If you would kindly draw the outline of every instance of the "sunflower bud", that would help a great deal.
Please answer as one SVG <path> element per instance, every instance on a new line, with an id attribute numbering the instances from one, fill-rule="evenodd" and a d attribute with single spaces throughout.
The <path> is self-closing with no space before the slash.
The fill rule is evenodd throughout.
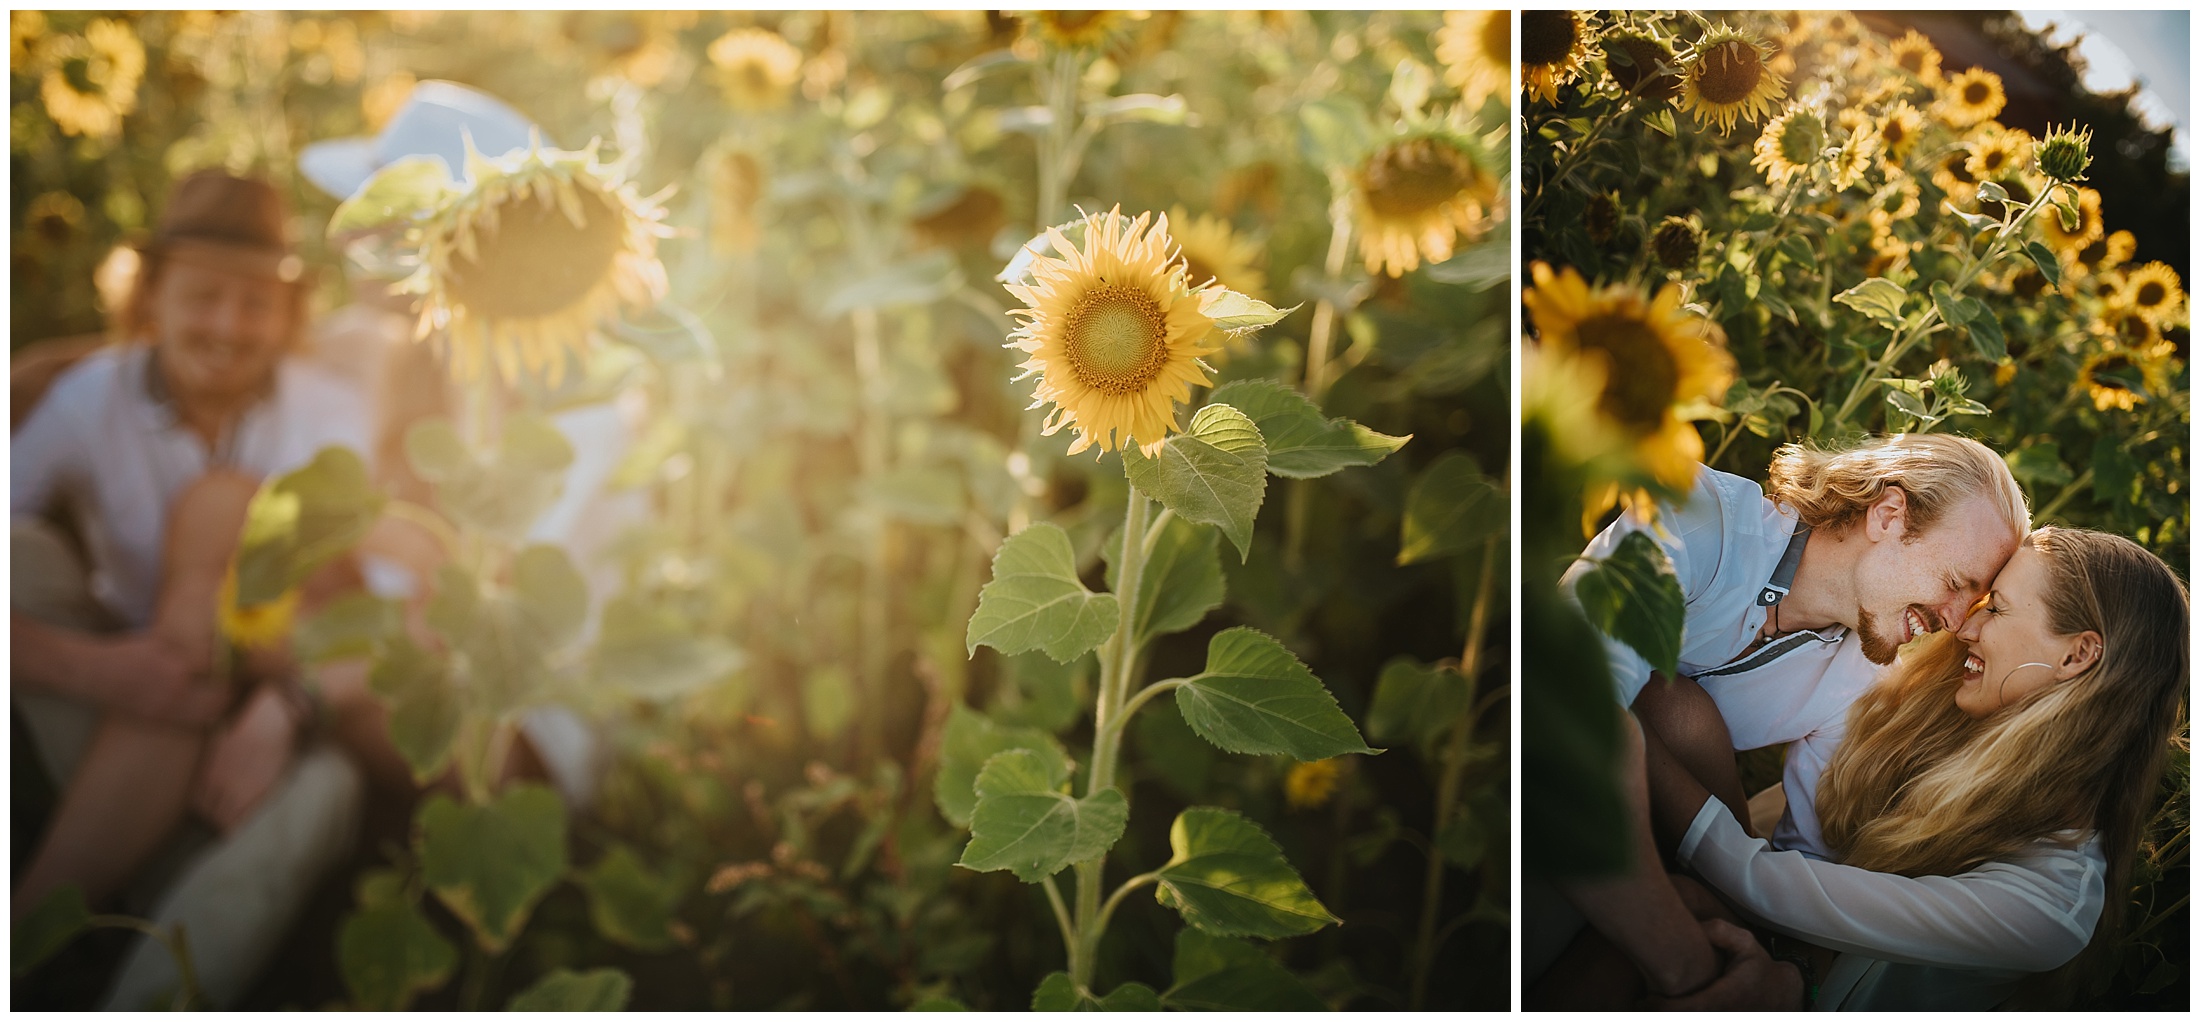
<path id="1" fill-rule="evenodd" d="M 1591 198 L 1584 216 L 1584 223 L 1588 234 L 1592 241 L 1600 245 L 1608 242 L 1615 233 L 1619 224 L 1620 212 L 1612 194 L 1600 192 Z"/>
<path id="2" fill-rule="evenodd" d="M 2038 168 L 2054 180 L 2065 182 L 2085 180 L 2084 172 L 2091 163 L 2090 148 L 2091 128 L 2075 129 L 2052 129 L 2037 151 Z"/>
<path id="3" fill-rule="evenodd" d="M 1695 227 L 1685 219 L 1669 216 L 1660 225 L 1652 237 L 1652 249 L 1661 263 L 1671 269 L 1680 270 L 1692 267 L 1696 262 L 1700 247 L 1700 239 Z"/>

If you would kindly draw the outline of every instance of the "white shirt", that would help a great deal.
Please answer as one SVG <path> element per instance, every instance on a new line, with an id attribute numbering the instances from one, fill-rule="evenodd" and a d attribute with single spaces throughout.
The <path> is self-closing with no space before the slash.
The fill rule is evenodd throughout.
<path id="1" fill-rule="evenodd" d="M 1820 836 L 1815 810 L 1817 780 L 1845 732 L 1849 706 L 1875 682 L 1879 669 L 1863 655 L 1859 637 L 1844 627 L 1792 632 L 1751 650 L 1770 613 L 1757 599 L 1775 572 L 1798 523 L 1795 515 L 1766 498 L 1757 482 L 1704 467 L 1685 505 L 1658 505 L 1655 528 L 1625 514 L 1596 537 L 1561 582 L 1568 593 L 1592 560 L 1609 556 L 1629 533 L 1645 532 L 1667 556 L 1684 595 L 1686 611 L 1678 673 L 1695 679 L 1717 704 L 1737 750 L 1787 745 L 1783 779 L 1789 804 L 1775 834 L 1776 844 L 1823 859 L 1831 857 Z M 1620 703 L 1630 705 L 1653 675 L 1649 663 L 1627 643 L 1602 635 Z"/>
<path id="2" fill-rule="evenodd" d="M 151 384 L 152 348 L 138 344 L 97 351 L 61 375 L 11 439 L 11 516 L 27 517 L 62 509 L 79 524 L 90 550 L 93 595 L 125 625 L 136 630 L 150 624 L 158 594 L 170 507 L 184 489 L 212 468 L 225 468 L 264 478 L 300 468 L 325 446 L 343 445 L 368 458 L 369 416 L 364 398 L 352 387 L 324 371 L 288 358 L 279 365 L 271 392 L 241 416 L 222 452 L 213 452 L 176 417 Z"/>

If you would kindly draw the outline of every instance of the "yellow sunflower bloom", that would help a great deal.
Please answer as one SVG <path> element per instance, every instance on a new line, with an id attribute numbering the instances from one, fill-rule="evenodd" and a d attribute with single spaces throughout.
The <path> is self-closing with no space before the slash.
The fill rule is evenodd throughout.
<path id="1" fill-rule="evenodd" d="M 707 55 L 717 70 L 718 80 L 727 103 L 735 109 L 752 111 L 773 108 L 786 102 L 800 74 L 802 59 L 801 52 L 776 33 L 758 28 L 731 30 L 710 44 Z"/>
<path id="2" fill-rule="evenodd" d="M 1497 202 L 1497 182 L 1464 151 L 1437 136 L 1416 136 L 1391 143 L 1378 151 L 1356 172 L 1354 195 L 1362 256 L 1367 272 L 1399 277 L 1417 267 L 1424 258 L 1431 263 L 1449 260 L 1460 235 L 1472 241 L 1488 227 L 1486 212 Z"/>
<path id="3" fill-rule="evenodd" d="M 1969 169 L 1971 150 L 1966 146 L 1958 146 L 1942 154 L 1933 165 L 1932 178 L 1936 186 L 1959 207 L 1968 207 L 1975 198 L 1979 180 Z"/>
<path id="4" fill-rule="evenodd" d="M 2018 129 L 2006 129 L 1973 141 L 1966 168 L 1973 177 L 1981 181 L 1990 180 L 1999 181 L 2011 176 L 2030 163 L 2034 141 L 2028 132 Z"/>
<path id="5" fill-rule="evenodd" d="M 1860 130 L 1850 132 L 1829 161 L 1831 184 L 1834 191 L 1844 191 L 1858 184 L 1874 164 L 1879 142 L 1876 132 Z"/>
<path id="6" fill-rule="evenodd" d="M 2052 248 L 2074 259 L 2089 246 L 2103 237 L 2103 225 L 2101 219 L 2101 196 L 2096 190 L 2078 185 L 2076 207 L 2079 213 L 2078 226 L 2073 229 L 2065 229 L 2060 212 L 2054 208 L 2045 209 L 2037 217 L 2044 238 Z"/>
<path id="7" fill-rule="evenodd" d="M 1890 43 L 1890 59 L 1893 64 L 1928 86 L 1938 86 L 1941 81 L 1941 55 L 1931 41 L 1912 28 L 1901 38 Z"/>
<path id="8" fill-rule="evenodd" d="M 271 646 L 288 636 L 291 632 L 300 597 L 298 589 L 289 589 L 274 599 L 251 606 L 240 606 L 237 601 L 238 582 L 235 563 L 227 569 L 217 597 L 219 629 L 228 643 L 241 648 L 263 648 Z"/>
<path id="9" fill-rule="evenodd" d="M 2159 394 L 2167 391 L 2169 362 L 2176 348 L 2171 342 L 2151 340 L 2139 345 L 2106 347 L 2090 356 L 2081 367 L 2077 385 L 2089 396 L 2098 411 L 2116 410 L 2131 411 L 2151 394 Z"/>
<path id="10" fill-rule="evenodd" d="M 1764 173 L 1768 182 L 1775 186 L 1783 185 L 1799 173 L 1804 173 L 1818 160 L 1826 142 L 1826 124 L 1820 114 L 1799 103 L 1790 107 L 1768 122 L 1755 144 L 1752 165 Z"/>
<path id="11" fill-rule="evenodd" d="M 1036 11 L 1033 17 L 1040 38 L 1053 47 L 1066 50 L 1095 49 L 1104 45 L 1126 24 L 1128 16 L 1125 12 L 1110 10 L 1071 10 L 1067 11 Z"/>
<path id="12" fill-rule="evenodd" d="M 2004 107 L 2006 99 L 1999 75 L 1974 67 L 1948 80 L 1943 89 L 1938 107 L 1941 119 L 1952 127 L 1965 128 L 1996 117 Z"/>
<path id="13" fill-rule="evenodd" d="M 1886 184 L 1876 192 L 1867 211 L 1867 218 L 1876 230 L 1883 232 L 1890 230 L 1893 223 L 1913 217 L 1921 209 L 1921 190 L 1915 180 L 1906 175 L 1890 175 Z"/>
<path id="14" fill-rule="evenodd" d="M 2096 274 L 2115 269 L 2131 259 L 2136 250 L 2136 238 L 2129 230 L 2119 230 L 2087 246 L 2078 253 L 2076 266 L 2079 270 Z"/>
<path id="15" fill-rule="evenodd" d="M 1717 124 L 1722 134 L 1731 132 L 1737 118 L 1756 121 L 1786 94 L 1785 82 L 1766 65 L 1765 45 L 1752 36 L 1721 23 L 1705 35 L 1694 47 L 1693 56 L 1684 69 L 1680 107 L 1693 113 L 1699 125 Z"/>
<path id="16" fill-rule="evenodd" d="M 1578 76 L 1587 52 L 1587 30 L 1579 15 L 1570 11 L 1535 10 L 1521 12 L 1521 63 L 1522 85 L 1531 95 L 1547 103 L 1557 103 L 1557 88 Z"/>
<path id="17" fill-rule="evenodd" d="M 1436 57 L 1444 65 L 1446 81 L 1460 90 L 1464 102 L 1470 110 L 1479 109 L 1489 96 L 1504 93 L 1510 76 L 1511 60 L 1511 27 L 1509 10 L 1494 11 L 1446 11 L 1443 25 L 1436 34 Z"/>
<path id="18" fill-rule="evenodd" d="M 1532 265 L 1534 286 L 1522 295 L 1543 349 L 1556 355 L 1602 359 L 1607 382 L 1598 402 L 1598 412 L 1632 440 L 1637 461 L 1667 487 L 1685 491 L 1705 453 L 1697 430 L 1675 412 L 1678 407 L 1723 397 L 1735 369 L 1720 326 L 1681 307 L 1681 287 L 1668 283 L 1648 301 L 1638 289 L 1622 285 L 1592 289 L 1572 267 L 1556 273 L 1541 261 Z"/>
<path id="19" fill-rule="evenodd" d="M 1180 254 L 1185 264 L 1187 285 L 1197 288 L 1213 283 L 1251 297 L 1265 298 L 1266 273 L 1256 265 L 1263 253 L 1261 247 L 1251 239 L 1236 234 L 1227 220 L 1209 215 L 1193 216 L 1180 206 L 1170 210 L 1169 219 Z"/>
<path id="20" fill-rule="evenodd" d="M 1213 321 L 1200 311 L 1200 293 L 1186 287 L 1183 268 L 1171 251 L 1167 218 L 1147 213 L 1131 220 L 1112 210 L 1083 218 L 1083 248 L 1076 247 L 1059 229 L 1050 229 L 1045 240 L 1057 256 L 1035 249 L 1028 283 L 1008 283 L 1008 290 L 1027 307 L 1010 312 L 1024 321 L 1007 345 L 1032 356 L 1019 366 L 1039 378 L 1032 407 L 1055 405 L 1042 430 L 1048 436 L 1070 426 L 1077 436 L 1068 452 L 1073 455 L 1095 445 L 1108 452 L 1137 440 L 1151 457 L 1176 425 L 1175 404 L 1188 400 L 1191 387 L 1211 382 L 1201 357 L 1216 352 Z"/>
<path id="21" fill-rule="evenodd" d="M 136 109 L 137 91 L 145 69 L 144 47 L 126 23 L 99 17 L 88 24 L 83 35 L 54 35 L 45 37 L 38 47 L 35 63 L 45 69 L 40 79 L 40 98 L 48 114 L 66 135 L 108 139 L 119 133 L 124 118 Z"/>
<path id="22" fill-rule="evenodd" d="M 1309 762 L 1294 763 L 1285 777 L 1285 792 L 1288 804 L 1295 809 L 1319 808 L 1329 801 L 1338 786 L 1340 767 L 1338 759 L 1332 758 Z"/>
<path id="23" fill-rule="evenodd" d="M 2164 263 L 2153 261 L 2129 272 L 2118 298 L 2122 303 L 2144 318 L 2159 331 L 2178 321 L 2185 299 L 2177 273 Z"/>
<path id="24" fill-rule="evenodd" d="M 1902 160 L 1915 145 L 1924 123 L 1923 114 L 1906 101 L 1898 101 L 1879 118 L 1877 126 L 1880 142 L 1879 150 L 1890 165 L 1899 166 Z"/>
<path id="25" fill-rule="evenodd" d="M 505 380 L 515 379 L 521 371 L 546 375 L 553 387 L 562 378 L 566 352 L 585 353 L 594 324 L 622 305 L 645 305 L 662 297 L 666 289 L 665 271 L 655 254 L 657 239 L 671 232 L 660 223 L 665 211 L 652 199 L 640 198 L 619 168 L 598 162 L 594 143 L 580 153 L 535 148 L 495 160 L 468 154 L 469 191 L 430 215 L 417 230 L 423 266 L 403 284 L 405 291 L 424 295 L 418 333 L 423 337 L 442 329 L 451 371 L 459 379 L 479 378 L 492 358 Z"/>
<path id="26" fill-rule="evenodd" d="M 46 31 L 47 21 L 43 12 L 32 10 L 14 10 L 10 12 L 11 44 L 11 67 L 20 68 L 28 66 L 34 52 L 34 46 Z"/>

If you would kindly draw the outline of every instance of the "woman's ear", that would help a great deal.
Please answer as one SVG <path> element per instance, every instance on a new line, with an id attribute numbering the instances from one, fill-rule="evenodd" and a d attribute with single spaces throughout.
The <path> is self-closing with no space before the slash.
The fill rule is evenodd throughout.
<path id="1" fill-rule="evenodd" d="M 2071 638 L 2064 656 L 2056 669 L 2057 680 L 2069 679 L 2090 668 L 2098 662 L 2104 650 L 2104 642 L 2098 632 L 2087 630 Z"/>

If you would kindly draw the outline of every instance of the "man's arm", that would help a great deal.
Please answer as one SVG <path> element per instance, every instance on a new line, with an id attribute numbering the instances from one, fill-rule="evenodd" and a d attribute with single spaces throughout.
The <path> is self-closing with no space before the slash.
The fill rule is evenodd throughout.
<path id="1" fill-rule="evenodd" d="M 96 636 L 59 627 L 11 611 L 11 670 L 16 680 L 33 688 L 122 713 L 185 725 L 201 725 L 215 721 L 227 704 L 227 692 L 191 670 L 180 651 L 148 631 L 117 637 Z"/>

